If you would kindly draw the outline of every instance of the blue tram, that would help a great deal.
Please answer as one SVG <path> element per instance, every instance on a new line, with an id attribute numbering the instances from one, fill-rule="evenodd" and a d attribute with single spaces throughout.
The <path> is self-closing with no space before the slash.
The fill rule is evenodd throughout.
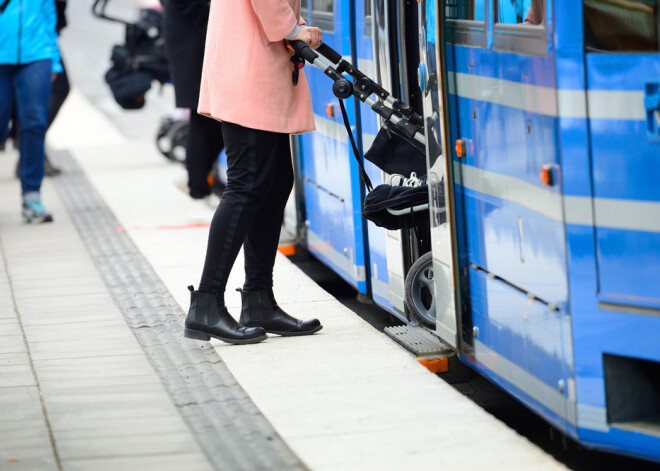
<path id="1" fill-rule="evenodd" d="M 365 193 L 330 82 L 319 69 L 307 67 L 318 131 L 294 139 L 297 176 L 295 231 L 309 251 L 378 305 L 407 322 L 419 321 L 454 349 L 462 360 L 514 396 L 562 432 L 586 446 L 660 461 L 660 134 L 660 20 L 658 0 L 586 0 L 573 2 L 544 0 L 303 0 L 303 16 L 324 30 L 324 42 L 425 116 L 427 138 L 441 143 L 442 155 L 427 155 L 430 206 L 428 227 L 421 231 L 387 231 L 361 218 Z M 425 252 L 430 252 L 426 282 L 432 294 L 426 318 L 412 318 L 406 302 L 406 275 Z M 379 117 L 357 100 L 348 102 L 349 121 L 361 152 L 369 148 L 380 126 Z M 366 170 L 374 183 L 387 183 L 388 176 L 365 160 Z"/>

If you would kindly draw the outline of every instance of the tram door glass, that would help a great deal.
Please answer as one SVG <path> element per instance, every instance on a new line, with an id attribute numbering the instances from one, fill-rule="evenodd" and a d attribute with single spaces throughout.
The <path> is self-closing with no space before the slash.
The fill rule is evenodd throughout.
<path id="1" fill-rule="evenodd" d="M 584 32 L 588 91 L 587 95 L 591 151 L 600 302 L 660 309 L 660 292 L 657 281 L 660 277 L 660 186 L 657 181 L 660 174 L 660 26 L 659 0 L 633 0 L 617 2 L 601 0 L 583 0 Z"/>

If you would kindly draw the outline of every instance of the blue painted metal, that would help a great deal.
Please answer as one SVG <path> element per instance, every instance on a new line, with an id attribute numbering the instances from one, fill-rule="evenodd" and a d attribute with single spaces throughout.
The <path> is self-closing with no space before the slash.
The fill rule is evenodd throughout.
<path id="1" fill-rule="evenodd" d="M 304 189 L 304 202 L 308 230 L 317 237 L 307 239 L 309 250 L 362 293 L 368 293 L 365 262 L 365 251 L 361 210 L 361 193 L 358 167 L 354 160 L 343 126 L 336 99 L 332 93 L 331 83 L 321 70 L 306 66 L 305 71 L 309 80 L 314 112 L 326 133 L 314 132 L 300 137 L 300 155 L 302 178 L 305 182 Z M 341 54 L 351 56 L 351 8 L 348 2 L 335 1 L 334 26 L 333 31 L 324 31 L 324 42 Z M 347 108 L 350 123 L 355 127 L 356 121 L 355 111 L 349 101 Z M 335 105 L 337 111 L 334 117 L 327 116 L 325 107 L 329 104 Z M 314 26 L 314 10 L 310 12 L 309 24 Z"/>
<path id="2" fill-rule="evenodd" d="M 374 289 L 374 285 L 388 286 L 388 277 L 386 247 L 386 230 L 369 221 L 365 221 L 368 240 L 366 249 L 368 262 L 367 270 L 369 283 L 369 291 L 374 301 L 380 306 L 392 313 L 396 312 L 390 302 L 387 293 L 382 292 L 378 288 Z M 373 77 L 375 72 L 374 47 L 370 29 L 366 22 L 365 1 L 358 1 L 354 3 L 356 20 L 354 37 L 356 57 L 354 63 L 358 69 Z M 377 133 L 380 126 L 378 116 L 366 105 L 358 100 L 359 140 L 360 149 L 362 154 L 366 151 Z M 374 185 L 381 183 L 384 179 L 384 173 L 376 166 L 365 160 L 364 165 L 368 175 Z"/>

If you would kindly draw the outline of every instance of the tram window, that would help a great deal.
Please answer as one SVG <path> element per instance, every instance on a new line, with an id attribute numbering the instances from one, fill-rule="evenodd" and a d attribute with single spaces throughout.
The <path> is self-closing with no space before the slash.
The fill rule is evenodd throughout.
<path id="1" fill-rule="evenodd" d="M 606 52 L 647 52 L 660 50 L 660 18 L 659 14 L 660 4 L 659 0 L 584 0 L 584 22 L 585 46 L 587 51 Z"/>
<path id="2" fill-rule="evenodd" d="M 464 44 L 485 47 L 486 43 L 486 30 L 485 26 L 486 8 L 487 0 L 444 0 L 445 16 L 447 20 L 447 26 L 448 40 L 456 44 Z"/>
<path id="3" fill-rule="evenodd" d="M 365 18 L 364 25 L 364 33 L 366 37 L 372 37 L 373 34 L 372 29 L 373 25 L 372 10 L 372 0 L 364 0 L 364 14 Z"/>
<path id="4" fill-rule="evenodd" d="M 545 18 L 546 4 L 545 0 L 495 0 L 495 9 L 493 47 L 496 49 L 534 55 L 546 55 L 547 47 L 545 25 Z"/>
<path id="5" fill-rule="evenodd" d="M 301 14 L 300 16 L 307 22 L 309 18 L 308 13 L 309 15 L 308 4 L 309 0 L 301 0 Z"/>
<path id="6" fill-rule="evenodd" d="M 500 24 L 519 25 L 542 25 L 545 20 L 544 16 L 545 8 L 544 0 L 496 0 L 496 8 L 497 14 L 495 22 Z"/>
<path id="7" fill-rule="evenodd" d="M 332 31 L 334 28 L 334 0 L 311 0 L 312 18 L 313 25 L 325 31 Z"/>
<path id="8" fill-rule="evenodd" d="M 484 21 L 485 13 L 484 4 L 484 0 L 445 0 L 445 14 L 447 19 L 454 20 Z"/>

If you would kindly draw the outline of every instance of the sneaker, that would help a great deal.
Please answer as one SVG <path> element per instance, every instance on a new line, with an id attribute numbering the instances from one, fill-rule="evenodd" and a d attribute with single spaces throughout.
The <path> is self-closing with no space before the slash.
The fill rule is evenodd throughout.
<path id="1" fill-rule="evenodd" d="M 200 199 L 192 199 L 189 214 L 189 224 L 210 224 L 220 199 L 215 195 L 211 195 Z"/>
<path id="2" fill-rule="evenodd" d="M 48 222 L 52 222 L 53 218 L 51 214 L 46 211 L 43 205 L 39 199 L 35 200 L 29 201 L 24 201 L 23 204 L 22 214 L 23 220 L 27 223 L 36 224 Z"/>
<path id="3" fill-rule="evenodd" d="M 417 178 L 416 172 L 412 172 L 409 178 L 404 177 L 403 175 L 397 174 L 393 174 L 390 178 L 390 186 L 397 186 L 416 187 L 424 185 L 426 182 L 426 178 L 424 177 L 421 179 Z"/>

